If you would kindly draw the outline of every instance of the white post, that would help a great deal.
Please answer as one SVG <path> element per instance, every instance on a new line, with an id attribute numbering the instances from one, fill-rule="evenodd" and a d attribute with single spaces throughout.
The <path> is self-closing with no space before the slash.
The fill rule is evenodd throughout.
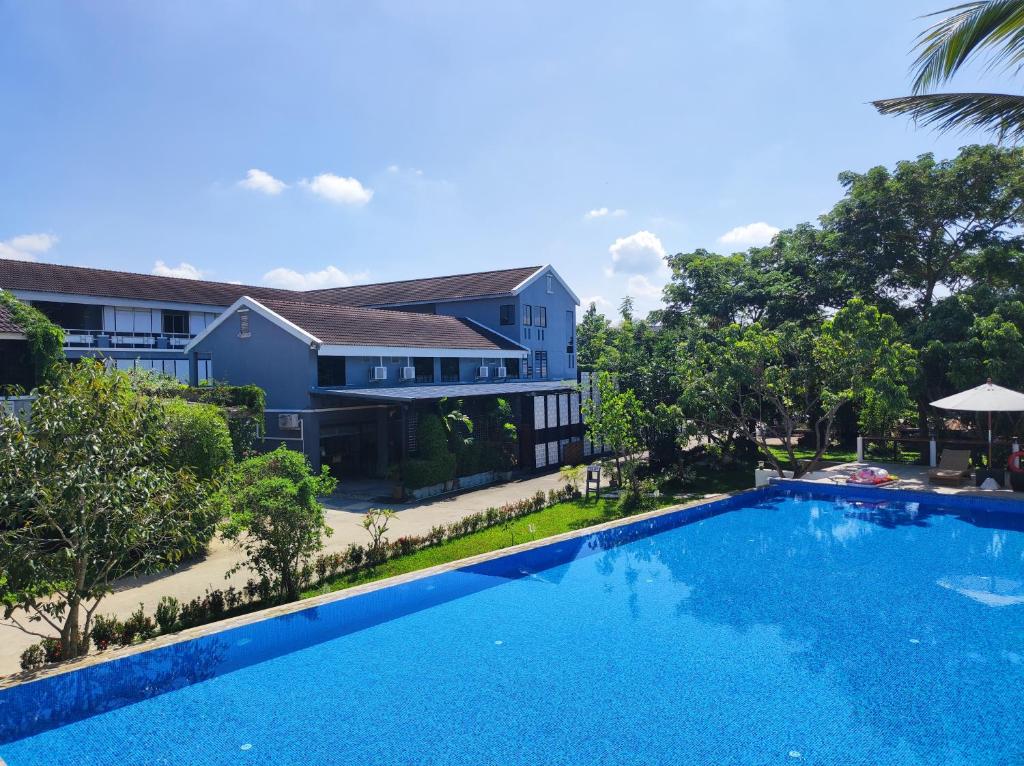
<path id="1" fill-rule="evenodd" d="M 863 437 L 858 435 L 857 439 L 856 450 L 856 454 L 857 462 L 863 462 L 864 456 L 864 452 Z"/>
<path id="2" fill-rule="evenodd" d="M 929 463 L 930 467 L 936 467 L 937 463 L 937 445 L 936 440 L 932 438 L 929 444 Z"/>

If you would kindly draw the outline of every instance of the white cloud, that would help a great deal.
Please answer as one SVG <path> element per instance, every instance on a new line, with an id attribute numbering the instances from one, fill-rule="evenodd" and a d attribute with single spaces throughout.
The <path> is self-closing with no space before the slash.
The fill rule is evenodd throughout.
<path id="1" fill-rule="evenodd" d="M 238 182 L 239 186 L 246 189 L 263 193 L 269 195 L 277 195 L 289 186 L 286 183 L 274 177 L 270 174 L 262 170 L 253 168 L 248 170 L 246 178 Z"/>
<path id="2" fill-rule="evenodd" d="M 185 262 L 181 262 L 176 266 L 170 266 L 161 260 L 157 260 L 155 263 L 151 273 L 158 276 L 173 277 L 188 279 L 202 279 L 204 274 L 200 269 L 189 263 Z"/>
<path id="3" fill-rule="evenodd" d="M 355 178 L 337 176 L 331 173 L 323 173 L 311 179 L 305 179 L 300 182 L 313 193 L 333 203 L 344 205 L 363 205 L 369 202 L 374 194 L 373 190 L 366 188 Z"/>
<path id="4" fill-rule="evenodd" d="M 16 236 L 4 241 L 0 241 L 0 259 L 5 259 L 29 261 L 35 261 L 38 257 L 51 249 L 60 240 L 57 236 L 45 233 L 36 233 Z"/>
<path id="5" fill-rule="evenodd" d="M 626 294 L 642 300 L 660 298 L 662 294 L 663 285 L 652 281 L 646 275 L 634 275 L 628 278 L 626 289 Z"/>
<path id="6" fill-rule="evenodd" d="M 650 275 L 667 272 L 667 266 L 665 262 L 666 251 L 659 238 L 649 231 L 643 230 L 626 237 L 617 239 L 609 248 L 612 262 L 608 275 L 625 274 L 645 274 Z"/>
<path id="7" fill-rule="evenodd" d="M 779 233 L 780 229 L 763 221 L 736 227 L 727 232 L 719 238 L 719 243 L 737 246 L 760 246 L 769 244 L 774 236 Z"/>
<path id="8" fill-rule="evenodd" d="M 285 267 L 276 268 L 263 275 L 263 282 L 270 286 L 293 290 L 305 290 L 347 286 L 365 280 L 369 275 L 365 272 L 350 274 L 330 265 L 319 271 L 301 273 Z"/>
<path id="9" fill-rule="evenodd" d="M 622 217 L 626 215 L 627 211 L 621 208 L 615 209 L 610 209 L 605 207 L 593 209 L 584 214 L 584 220 L 592 220 L 598 218 L 611 216 L 612 217 Z"/>

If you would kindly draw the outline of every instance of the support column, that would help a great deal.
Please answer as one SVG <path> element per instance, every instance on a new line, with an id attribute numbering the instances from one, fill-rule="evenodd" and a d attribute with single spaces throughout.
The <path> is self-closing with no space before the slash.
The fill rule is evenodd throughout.
<path id="1" fill-rule="evenodd" d="M 189 385 L 195 387 L 199 385 L 198 372 L 198 351 L 193 351 L 189 356 L 188 362 L 189 364 Z"/>
<path id="2" fill-rule="evenodd" d="M 388 409 L 385 407 L 381 407 L 376 410 L 376 470 L 375 472 L 378 477 L 386 477 L 388 460 Z"/>
<path id="3" fill-rule="evenodd" d="M 864 456 L 864 452 L 863 437 L 858 435 L 856 445 L 856 456 L 857 462 L 863 462 Z"/>

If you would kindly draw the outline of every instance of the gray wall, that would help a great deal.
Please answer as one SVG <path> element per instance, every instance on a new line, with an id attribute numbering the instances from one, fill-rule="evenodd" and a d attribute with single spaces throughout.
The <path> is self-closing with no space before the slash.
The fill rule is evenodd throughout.
<path id="1" fill-rule="evenodd" d="M 543 275 L 519 294 L 520 304 L 517 308 L 517 315 L 519 334 L 515 339 L 532 351 L 545 349 L 548 353 L 548 379 L 570 379 L 576 377 L 576 366 L 570 367 L 566 346 L 567 337 L 575 332 L 575 302 L 556 277 L 552 293 L 547 293 L 547 277 Z M 534 309 L 534 325 L 529 339 L 524 337 L 522 322 L 522 306 L 526 304 L 532 305 Z M 538 306 L 545 306 L 547 310 L 547 326 L 544 330 L 544 340 L 539 340 L 537 336 L 536 318 Z M 571 321 L 567 316 L 567 312 L 571 312 Z"/>
<path id="2" fill-rule="evenodd" d="M 229 317 L 198 344 L 192 351 L 209 352 L 212 356 L 216 379 L 235 385 L 256 384 L 265 390 L 267 408 L 289 408 L 300 409 L 309 407 L 309 389 L 316 384 L 316 354 L 307 344 L 271 322 L 255 311 L 250 311 L 250 338 L 238 338 L 239 322 L 236 316 Z"/>

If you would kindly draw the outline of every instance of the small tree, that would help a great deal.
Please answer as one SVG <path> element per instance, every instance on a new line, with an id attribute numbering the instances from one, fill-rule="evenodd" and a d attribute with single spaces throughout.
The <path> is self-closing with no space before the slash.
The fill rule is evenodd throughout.
<path id="1" fill-rule="evenodd" d="M 137 395 L 125 373 L 107 370 L 99 362 L 84 360 L 74 365 L 54 367 L 55 382 L 40 389 L 27 422 L 0 413 L 0 590 L 7 616 L 28 633 L 38 634 L 14 615 L 19 608 L 29 612 L 29 622 L 44 622 L 59 633 L 62 660 L 85 655 L 94 612 L 117 578 L 159 571 L 200 550 L 208 529 L 215 523 L 205 502 L 205 490 L 190 470 L 174 468 L 169 459 L 167 418 L 161 405 L 151 398 Z"/>
<path id="2" fill-rule="evenodd" d="M 244 460 L 236 465 L 221 494 L 229 515 L 221 530 L 224 538 L 235 541 L 248 558 L 227 573 L 232 574 L 244 566 L 271 584 L 271 589 L 284 599 L 295 600 L 299 598 L 303 568 L 311 557 L 323 548 L 323 536 L 332 534 L 317 496 L 331 493 L 336 485 L 325 465 L 319 475 L 313 473 L 304 455 L 281 446 L 273 452 Z"/>
<path id="3" fill-rule="evenodd" d="M 366 512 L 361 523 L 364 529 L 369 533 L 371 540 L 367 550 L 367 559 L 372 566 L 382 562 L 386 557 L 387 540 L 386 535 L 390 524 L 396 515 L 394 511 L 389 509 L 371 509 Z"/>
<path id="4" fill-rule="evenodd" d="M 622 476 L 622 461 L 630 458 L 640 451 L 642 434 L 647 422 L 647 414 L 633 391 L 620 389 L 612 375 L 601 371 L 597 376 L 597 396 L 583 400 L 583 415 L 589 437 L 594 443 L 601 442 L 613 452 L 617 479 L 621 486 Z"/>

